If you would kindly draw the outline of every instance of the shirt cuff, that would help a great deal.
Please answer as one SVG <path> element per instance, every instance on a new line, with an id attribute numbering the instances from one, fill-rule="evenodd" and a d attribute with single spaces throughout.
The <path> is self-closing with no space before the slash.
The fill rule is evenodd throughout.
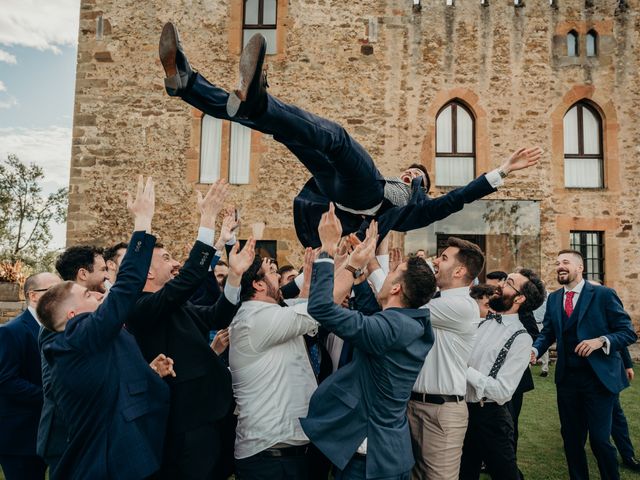
<path id="1" fill-rule="evenodd" d="M 376 258 L 381 268 L 385 274 L 389 274 L 389 268 L 390 263 L 388 254 L 383 254 L 385 255 L 377 255 Z"/>
<path id="2" fill-rule="evenodd" d="M 536 359 L 539 357 L 539 353 L 537 349 L 538 348 L 532 347 L 532 350 L 534 354 Z"/>
<path id="3" fill-rule="evenodd" d="M 484 388 L 486 380 L 484 375 L 472 367 L 467 367 L 466 378 L 468 383 L 475 388 L 477 394 L 480 398 L 484 397 Z"/>
<path id="4" fill-rule="evenodd" d="M 334 260 L 331 258 L 318 258 L 320 259 L 316 259 L 314 263 L 329 263 L 334 264 Z"/>
<path id="5" fill-rule="evenodd" d="M 492 187 L 496 189 L 504 184 L 503 178 L 499 175 L 498 169 L 496 169 L 486 174 L 485 175 L 486 180 L 489 182 Z"/>
<path id="6" fill-rule="evenodd" d="M 610 353 L 610 341 L 607 336 L 603 336 L 605 342 L 602 348 L 603 352 L 607 355 L 611 354 Z"/>
<path id="7" fill-rule="evenodd" d="M 198 230 L 197 240 L 209 246 L 214 246 L 214 235 L 215 233 L 213 229 L 208 228 L 200 226 Z"/>
<path id="8" fill-rule="evenodd" d="M 227 282 L 224 288 L 224 294 L 228 301 L 234 305 L 238 304 L 240 300 L 241 287 L 237 287 L 232 285 Z"/>
<path id="9" fill-rule="evenodd" d="M 383 272 L 382 268 L 377 269 L 370 273 L 368 279 L 371 283 L 376 292 L 380 291 L 385 280 L 387 275 Z"/>
<path id="10" fill-rule="evenodd" d="M 304 271 L 294 278 L 294 282 L 300 291 L 302 288 L 304 284 Z"/>

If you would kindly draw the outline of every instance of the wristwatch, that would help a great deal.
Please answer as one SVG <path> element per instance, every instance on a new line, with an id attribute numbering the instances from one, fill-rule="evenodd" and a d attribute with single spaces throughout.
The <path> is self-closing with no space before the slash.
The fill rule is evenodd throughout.
<path id="1" fill-rule="evenodd" d="M 506 178 L 508 174 L 505 172 L 500 168 L 498 169 L 498 173 L 502 179 Z"/>
<path id="2" fill-rule="evenodd" d="M 345 267 L 346 269 L 352 273 L 354 279 L 356 279 L 360 277 L 363 273 L 363 270 L 352 266 L 347 264 Z"/>

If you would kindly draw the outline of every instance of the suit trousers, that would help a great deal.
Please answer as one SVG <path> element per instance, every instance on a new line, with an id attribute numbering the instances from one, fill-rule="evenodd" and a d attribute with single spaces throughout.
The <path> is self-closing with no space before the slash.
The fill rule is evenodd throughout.
<path id="1" fill-rule="evenodd" d="M 561 428 L 570 480 L 589 480 L 589 473 L 585 449 L 584 450 L 588 433 L 591 448 L 596 458 L 600 475 L 603 480 L 619 480 L 619 472 L 615 447 L 610 442 L 612 423 L 613 407 L 617 396 L 604 387 L 590 367 L 584 368 L 568 369 L 562 380 L 557 386 L 557 399 Z"/>
<path id="2" fill-rule="evenodd" d="M 340 470 L 336 469 L 334 476 L 335 480 L 366 480 L 366 456 L 358 455 L 354 455 L 346 466 L 344 470 Z M 391 477 L 376 477 L 376 480 L 409 480 L 411 475 L 410 471 Z"/>
<path id="3" fill-rule="evenodd" d="M 519 473 L 516 462 L 513 421 L 512 416 L 507 406 L 490 402 L 483 405 L 479 403 L 468 403 L 469 413 L 469 423 L 464 441 L 459 478 L 463 480 L 478 480 L 482 462 L 486 464 L 487 470 L 491 476 L 492 480 L 519 480 Z"/>
<path id="4" fill-rule="evenodd" d="M 636 457 L 630 437 L 628 423 L 625 415 L 620 403 L 619 395 L 616 395 L 613 408 L 611 436 L 622 459 L 628 459 Z"/>
<path id="5" fill-rule="evenodd" d="M 374 207 L 382 201 L 384 194 L 384 180 L 367 151 L 338 124 L 283 102 L 269 95 L 267 109 L 265 113 L 252 120 L 231 118 L 227 115 L 226 108 L 228 93 L 207 81 L 201 74 L 196 73 L 190 82 L 190 86 L 180 95 L 183 100 L 212 117 L 232 121 L 269 135 L 287 147 L 305 166 L 313 176 L 320 191 L 331 200 L 352 209 L 360 210 Z"/>
<path id="6" fill-rule="evenodd" d="M 196 429 L 182 433 L 168 432 L 165 442 L 163 465 L 158 477 L 164 480 L 211 480 L 214 475 L 215 466 L 220 454 L 220 429 L 218 424 L 206 424 Z"/>
<path id="7" fill-rule="evenodd" d="M 44 480 L 47 466 L 40 457 L 33 455 L 0 455 L 0 464 L 6 480 Z"/>
<path id="8" fill-rule="evenodd" d="M 236 459 L 236 480 L 308 480 L 309 465 L 307 454 L 277 457 L 267 456 L 261 453 L 242 459 Z"/>
<path id="9" fill-rule="evenodd" d="M 468 410 L 466 402 L 446 402 L 442 404 L 425 403 L 411 400 L 408 405 L 407 413 L 409 422 L 415 459 L 416 463 L 412 472 L 412 480 L 457 480 L 459 475 L 463 444 L 468 423 Z"/>

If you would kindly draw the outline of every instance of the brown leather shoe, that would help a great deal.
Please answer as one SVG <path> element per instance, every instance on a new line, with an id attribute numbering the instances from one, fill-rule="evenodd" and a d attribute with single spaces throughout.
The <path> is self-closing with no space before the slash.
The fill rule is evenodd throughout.
<path id="1" fill-rule="evenodd" d="M 165 88 L 168 94 L 172 96 L 178 96 L 182 90 L 186 89 L 190 79 L 194 72 L 191 67 L 182 48 L 178 31 L 176 27 L 170 21 L 164 25 L 159 42 L 159 52 L 160 60 L 166 73 L 165 84 Z"/>
<path id="2" fill-rule="evenodd" d="M 266 77 L 266 72 L 263 71 L 263 67 L 266 50 L 266 39 L 260 34 L 254 34 L 244 48 L 241 55 L 239 71 L 240 75 L 238 88 L 233 91 L 229 96 L 227 103 L 227 113 L 230 117 L 243 118 L 254 118 L 265 112 L 267 105 L 267 96 L 266 89 L 268 85 Z"/>

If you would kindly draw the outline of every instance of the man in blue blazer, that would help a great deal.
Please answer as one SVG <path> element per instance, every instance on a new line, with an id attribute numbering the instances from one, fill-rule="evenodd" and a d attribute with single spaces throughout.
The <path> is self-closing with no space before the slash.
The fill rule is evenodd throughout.
<path id="1" fill-rule="evenodd" d="M 327 210 L 329 202 L 334 202 L 345 234 L 356 232 L 363 239 L 369 220 L 375 218 L 379 225 L 380 238 L 384 238 L 390 230 L 403 232 L 426 226 L 462 209 L 464 205 L 494 192 L 509 172 L 535 165 L 543 152 L 538 148 L 520 149 L 498 169 L 436 199 L 430 199 L 427 195 L 430 185 L 425 167 L 418 164 L 409 165 L 398 177 L 388 178 L 383 177 L 368 152 L 338 124 L 281 101 L 267 93 L 266 73 L 262 72 L 267 43 L 261 34 L 254 35 L 244 47 L 240 60 L 240 87 L 230 94 L 209 82 L 199 73 L 192 70 L 181 45 L 176 27 L 169 22 L 163 28 L 159 47 L 160 59 L 166 72 L 165 86 L 169 95 L 178 96 L 191 105 L 212 117 L 236 122 L 269 135 L 285 146 L 300 160 L 313 176 L 294 199 L 294 223 L 298 237 L 303 246 L 319 247 L 320 241 L 316 230 L 321 216 Z"/>
<path id="2" fill-rule="evenodd" d="M 614 290 L 603 286 L 593 285 L 583 279 L 583 258 L 579 251 L 562 250 L 557 257 L 556 266 L 557 280 L 563 287 L 548 296 L 543 329 L 533 345 L 532 362 L 546 352 L 553 342 L 557 342 L 557 361 L 555 379 L 557 387 L 557 400 L 565 452 L 571 480 L 589 480 L 587 459 L 584 449 L 588 433 L 591 446 L 597 460 L 601 479 L 619 479 L 619 474 L 616 451 L 609 439 L 612 426 L 612 411 L 617 394 L 629 384 L 621 374 L 623 367 L 619 350 L 635 342 L 637 338 L 630 319 Z"/>
<path id="3" fill-rule="evenodd" d="M 149 234 L 155 204 L 153 184 L 150 178 L 144 187 L 140 177 L 136 199 L 126 202 L 135 220 L 135 228 L 116 281 L 108 296 L 89 290 L 69 281 L 56 285 L 43 295 L 36 310 L 44 328 L 57 333 L 42 344 L 42 355 L 49 366 L 51 393 L 68 430 L 67 443 L 52 479 L 144 479 L 155 473 L 160 466 L 169 405 L 169 392 L 165 383 L 149 366 L 138 349 L 134 337 L 122 328 L 144 286 L 156 239 Z"/>
<path id="4" fill-rule="evenodd" d="M 36 317 L 36 308 L 40 298 L 50 287 L 60 282 L 59 276 L 48 272 L 33 274 L 25 280 L 24 293 L 28 308 L 21 314 L 0 328 L 0 464 L 7 480 L 43 480 L 46 466 L 36 454 L 36 438 L 43 399 L 40 357 L 37 341 L 40 325 Z"/>
<path id="5" fill-rule="evenodd" d="M 353 345 L 355 350 L 352 361 L 325 380 L 311 398 L 307 417 L 300 420 L 302 427 L 312 443 L 338 468 L 336 479 L 409 479 L 414 460 L 406 411 L 412 388 L 434 339 L 427 309 L 418 308 L 427 303 L 435 291 L 435 278 L 427 264 L 421 259 L 416 257 L 400 264 L 387 278 L 378 295 L 382 311 L 369 315 L 339 307 L 333 299 L 342 299 L 356 281 L 363 282 L 362 269 L 374 255 L 377 237 L 376 222 L 372 222 L 365 239 L 350 256 L 347 264 L 336 271 L 334 284 L 334 257 L 342 228 L 331 203 L 329 212 L 324 214 L 318 230 L 322 244 L 321 251 L 313 266 L 308 311 L 322 326 Z"/>

